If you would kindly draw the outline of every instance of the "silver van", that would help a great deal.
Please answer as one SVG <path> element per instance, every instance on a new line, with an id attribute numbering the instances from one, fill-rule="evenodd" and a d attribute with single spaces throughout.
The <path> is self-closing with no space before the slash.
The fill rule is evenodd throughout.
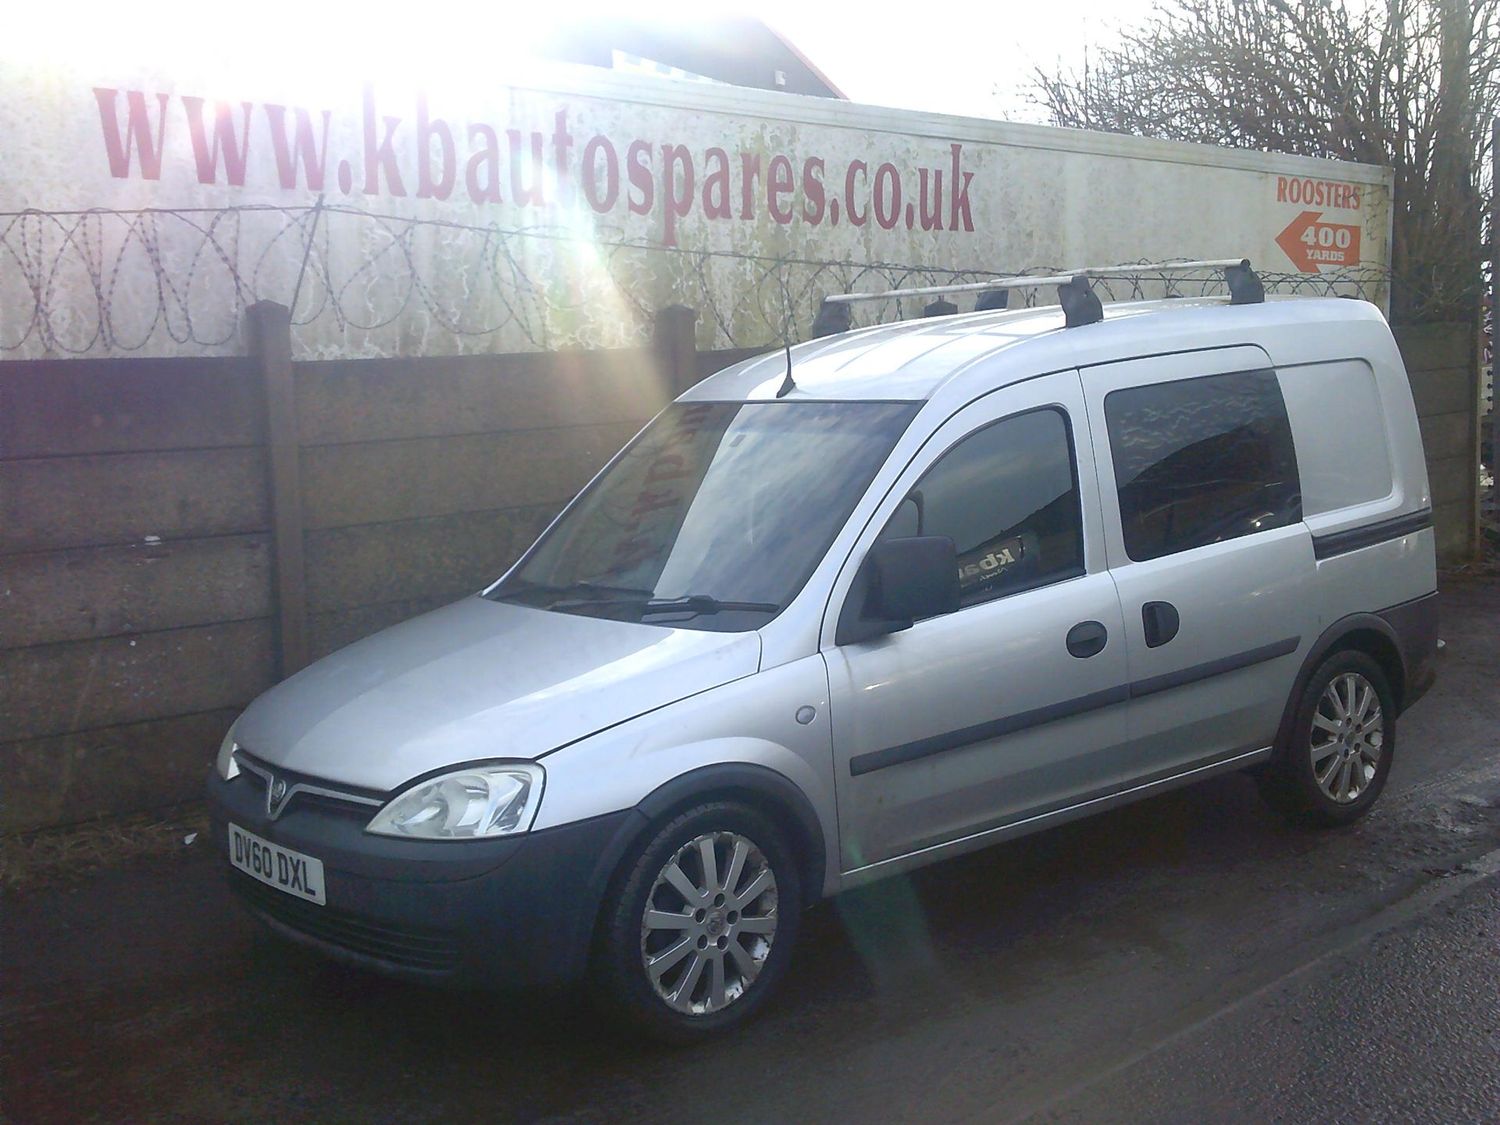
<path id="1" fill-rule="evenodd" d="M 1233 297 L 1100 305 L 1082 275 L 1059 289 L 1063 305 L 932 318 L 832 335 L 732 366 L 682 394 L 612 461 L 490 589 L 337 651 L 263 694 L 232 725 L 210 782 L 216 837 L 236 891 L 273 931 L 342 959 L 407 978 L 470 985 L 546 985 L 583 980 L 633 1025 L 666 1040 L 689 1040 L 737 1023 L 764 1003 L 787 968 L 803 908 L 826 895 L 1231 770 L 1250 770 L 1275 808 L 1312 825 L 1345 825 L 1370 810 L 1391 768 L 1398 716 L 1431 685 L 1437 642 L 1434 541 L 1422 445 L 1403 363 L 1378 309 L 1349 299 L 1263 299 L 1248 267 L 1232 268 Z"/>

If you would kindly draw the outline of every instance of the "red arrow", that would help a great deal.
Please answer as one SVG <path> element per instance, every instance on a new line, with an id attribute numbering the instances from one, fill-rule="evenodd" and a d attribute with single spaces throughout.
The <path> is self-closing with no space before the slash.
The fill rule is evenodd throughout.
<path id="1" fill-rule="evenodd" d="M 1277 235 L 1275 241 L 1297 269 L 1303 272 L 1317 273 L 1320 265 L 1357 265 L 1360 259 L 1360 230 L 1358 226 L 1320 222 L 1322 212 L 1303 211 Z"/>
<path id="2" fill-rule="evenodd" d="M 1311 260 L 1308 254 L 1309 247 L 1303 239 L 1306 232 L 1314 227 L 1321 216 L 1321 212 L 1311 211 L 1303 211 L 1283 230 L 1277 235 L 1275 241 L 1297 269 L 1303 272 L 1317 272 L 1318 268 Z"/>

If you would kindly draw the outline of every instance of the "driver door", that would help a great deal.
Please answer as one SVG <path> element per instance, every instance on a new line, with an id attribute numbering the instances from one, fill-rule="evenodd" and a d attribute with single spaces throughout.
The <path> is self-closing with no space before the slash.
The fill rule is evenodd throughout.
<path id="1" fill-rule="evenodd" d="M 824 628 L 844 872 L 881 868 L 911 854 L 945 845 L 1078 800 L 1116 783 L 1131 770 L 1124 709 L 1129 701 L 1121 604 L 1104 558 L 1101 512 L 1079 375 L 1069 371 L 1003 389 L 958 412 L 928 441 L 879 510 L 841 574 Z M 834 624 L 866 552 L 878 536 L 947 535 L 955 540 L 960 576 L 960 609 L 892 634 L 844 645 L 833 644 Z"/>

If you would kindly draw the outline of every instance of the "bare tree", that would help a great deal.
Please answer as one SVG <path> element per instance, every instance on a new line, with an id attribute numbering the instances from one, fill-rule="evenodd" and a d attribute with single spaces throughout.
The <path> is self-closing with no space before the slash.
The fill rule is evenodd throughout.
<path id="1" fill-rule="evenodd" d="M 1392 314 L 1400 322 L 1472 318 L 1480 291 L 1481 199 L 1475 172 L 1484 168 L 1489 146 L 1489 121 L 1500 106 L 1499 0 L 1163 0 L 1140 30 L 1125 34 L 1117 45 L 1096 52 L 1081 71 L 1035 74 L 1034 98 L 1058 125 L 1389 165 L 1395 171 Z"/>

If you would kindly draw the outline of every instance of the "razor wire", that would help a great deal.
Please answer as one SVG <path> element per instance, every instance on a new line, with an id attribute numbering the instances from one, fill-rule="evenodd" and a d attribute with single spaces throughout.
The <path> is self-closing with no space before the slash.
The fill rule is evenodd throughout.
<path id="1" fill-rule="evenodd" d="M 123 354 L 162 347 L 228 349 L 239 339 L 246 308 L 268 299 L 291 306 L 294 330 L 318 347 L 344 353 L 408 354 L 643 345 L 649 340 L 655 311 L 669 303 L 698 311 L 700 347 L 762 347 L 806 338 L 822 298 L 829 294 L 972 283 L 1003 277 L 1052 275 L 1066 269 L 1055 263 L 996 263 L 995 270 L 841 260 L 665 245 L 590 224 L 504 227 L 378 213 L 320 201 L 311 206 L 0 212 L 0 353 L 60 355 Z M 1109 300 L 1200 296 L 1225 292 L 1221 272 L 1166 273 L 1138 260 L 1139 273 L 1093 279 L 1094 288 Z M 1391 282 L 1388 269 L 1368 266 L 1316 274 L 1259 272 L 1267 292 L 1374 298 Z M 857 327 L 923 316 L 926 303 L 912 297 L 862 303 L 854 317 Z M 1012 290 L 1012 308 L 1053 303 L 1050 288 Z"/>

